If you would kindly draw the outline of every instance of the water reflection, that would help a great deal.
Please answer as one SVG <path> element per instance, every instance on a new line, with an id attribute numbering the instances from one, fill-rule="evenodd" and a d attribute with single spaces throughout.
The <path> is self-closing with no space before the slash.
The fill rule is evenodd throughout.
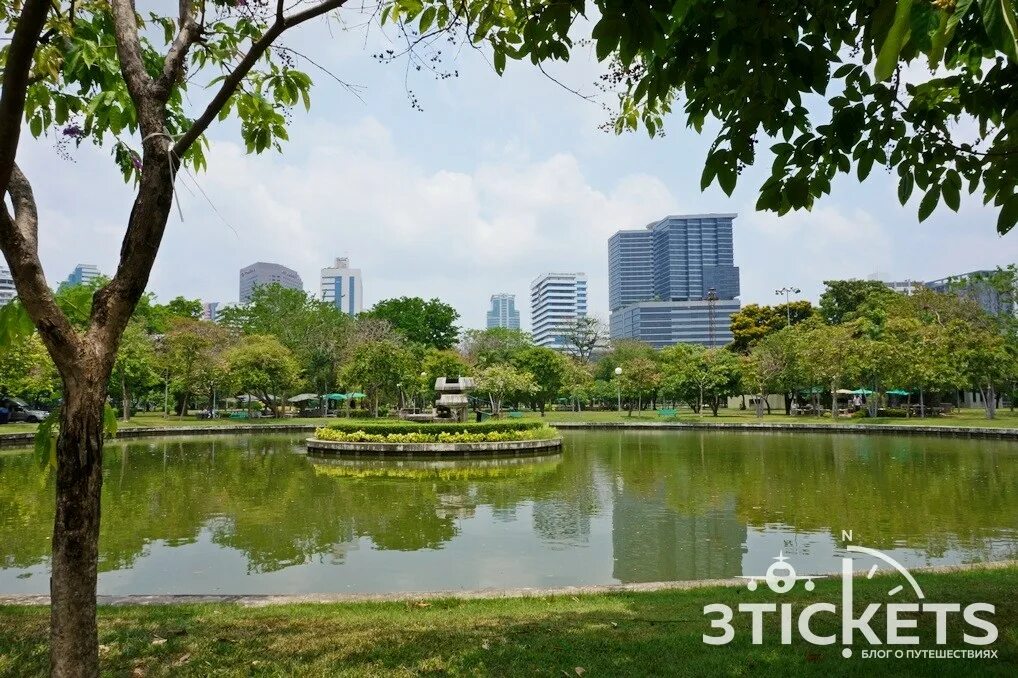
<path id="1" fill-rule="evenodd" d="M 122 442 L 109 445 L 104 473 L 100 590 L 109 593 L 234 591 L 238 592 L 365 591 L 556 585 L 721 577 L 762 572 L 780 548 L 812 572 L 836 568 L 840 530 L 853 529 L 857 542 L 889 551 L 908 566 L 1013 557 L 1018 549 L 1018 445 L 1007 442 L 908 437 L 656 432 L 566 433 L 563 455 L 517 459 L 396 461 L 310 458 L 300 453 L 300 439 L 288 436 L 221 437 Z M 53 507 L 53 473 L 27 452 L 0 455 L 0 592 L 45 592 Z"/>

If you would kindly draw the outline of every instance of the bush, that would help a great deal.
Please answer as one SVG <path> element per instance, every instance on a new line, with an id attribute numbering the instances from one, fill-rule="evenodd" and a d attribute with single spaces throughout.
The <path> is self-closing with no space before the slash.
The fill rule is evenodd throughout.
<path id="1" fill-rule="evenodd" d="M 401 435 L 415 433 L 430 435 L 437 435 L 441 433 L 497 433 L 526 431 L 540 428 L 545 425 L 539 421 L 497 421 L 450 423 L 430 423 L 383 420 L 351 422 L 341 421 L 330 424 L 327 428 L 342 433 L 351 433 L 359 431 L 376 435 Z"/>
<path id="2" fill-rule="evenodd" d="M 470 443 L 503 442 L 557 438 L 557 431 L 551 427 L 538 425 L 538 427 L 533 427 L 523 430 L 499 431 L 472 431 L 468 430 L 450 431 L 414 431 L 402 433 L 384 433 L 376 431 L 376 427 L 363 427 L 362 429 L 349 431 L 340 431 L 330 427 L 316 429 L 316 438 L 327 441 L 365 443 Z"/>

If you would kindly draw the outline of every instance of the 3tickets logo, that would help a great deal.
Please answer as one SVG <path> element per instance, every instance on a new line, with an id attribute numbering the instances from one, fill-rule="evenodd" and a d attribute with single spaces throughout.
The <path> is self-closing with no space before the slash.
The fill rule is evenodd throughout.
<path id="1" fill-rule="evenodd" d="M 703 635 L 703 642 L 712 645 L 724 645 L 735 639 L 734 615 L 749 615 L 751 642 L 755 645 L 773 642 L 790 645 L 796 634 L 808 643 L 819 646 L 841 644 L 843 658 L 853 657 L 853 646 L 866 645 L 859 650 L 861 658 L 996 658 L 997 651 L 987 647 L 997 640 L 998 630 L 992 620 L 996 607 L 988 603 L 972 603 L 962 607 L 959 603 L 928 602 L 919 584 L 907 569 L 891 557 L 877 550 L 861 546 L 847 545 L 849 556 L 842 559 L 841 594 L 840 606 L 825 601 L 799 606 L 788 603 L 759 602 L 739 604 L 737 610 L 723 603 L 707 604 L 703 612 L 710 622 L 711 632 Z M 890 579 L 895 584 L 887 590 L 888 603 L 868 603 L 857 612 L 853 603 L 854 561 L 857 557 L 875 560 L 866 577 L 871 578 L 884 566 L 898 575 Z M 816 581 L 826 575 L 798 575 L 781 551 L 763 576 L 744 577 L 748 590 L 755 591 L 762 582 L 775 594 L 785 594 L 801 581 L 806 592 L 814 590 Z M 823 635 L 815 631 L 824 615 L 831 615 L 840 628 L 840 633 Z M 764 621 L 770 615 L 779 615 L 780 638 L 765 638 Z M 919 649 L 920 639 L 918 633 L 921 626 L 932 626 L 935 647 Z M 948 649 L 949 626 L 955 635 L 960 626 L 962 642 L 972 648 Z M 920 602 L 894 602 L 894 597 L 902 593 L 908 586 Z M 844 532 L 842 536 L 850 541 L 852 532 Z"/>

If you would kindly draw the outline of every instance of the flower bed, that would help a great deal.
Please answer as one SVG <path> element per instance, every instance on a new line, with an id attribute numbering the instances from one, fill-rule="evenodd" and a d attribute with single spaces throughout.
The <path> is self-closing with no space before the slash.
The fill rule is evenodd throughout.
<path id="1" fill-rule="evenodd" d="M 363 443 L 486 443 L 553 439 L 559 437 L 556 430 L 539 422 L 516 422 L 492 422 L 508 425 L 504 431 L 485 422 L 480 424 L 423 424 L 372 426 L 357 427 L 351 426 L 340 427 L 334 426 L 316 429 L 315 438 L 319 440 L 338 442 Z"/>

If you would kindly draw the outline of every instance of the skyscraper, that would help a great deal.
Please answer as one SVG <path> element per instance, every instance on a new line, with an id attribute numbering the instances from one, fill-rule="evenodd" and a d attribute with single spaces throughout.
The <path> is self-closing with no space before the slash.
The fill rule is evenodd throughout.
<path id="1" fill-rule="evenodd" d="M 351 316 L 358 314 L 362 311 L 362 289 L 361 270 L 350 268 L 348 258 L 335 258 L 334 267 L 321 268 L 321 297 L 323 301 L 334 305 L 343 312 Z"/>
<path id="2" fill-rule="evenodd" d="M 515 295 L 504 293 L 493 294 L 490 298 L 491 307 L 487 314 L 487 329 L 500 327 L 514 329 L 520 329 L 520 313 L 515 307 Z"/>
<path id="3" fill-rule="evenodd" d="M 92 264 L 78 264 L 73 270 L 64 283 L 66 285 L 83 285 L 89 283 L 100 275 L 98 268 Z"/>
<path id="4" fill-rule="evenodd" d="M 540 276 L 531 283 L 531 311 L 532 333 L 535 344 L 557 349 L 565 349 L 565 343 L 561 333 L 562 328 L 578 318 L 587 316 L 587 278 L 585 273 L 548 273 Z"/>
<path id="5" fill-rule="evenodd" d="M 611 337 L 615 339 L 630 338 L 641 340 L 659 348 L 677 343 L 698 343 L 710 346 L 721 346 L 731 341 L 730 315 L 738 311 L 740 290 L 739 269 L 734 264 L 732 223 L 736 214 L 703 214 L 699 215 L 671 216 L 650 224 L 645 229 L 619 231 L 609 239 L 609 297 Z"/>
<path id="6" fill-rule="evenodd" d="M 255 288 L 259 286 L 266 286 L 275 283 L 289 289 L 303 290 L 303 284 L 299 274 L 295 271 L 279 264 L 263 262 L 257 262 L 251 265 L 241 269 L 239 275 L 239 301 L 243 304 L 250 303 Z"/>
<path id="7" fill-rule="evenodd" d="M 16 298 L 17 294 L 13 278 L 8 268 L 4 265 L 0 265 L 0 306 L 4 305 Z"/>

